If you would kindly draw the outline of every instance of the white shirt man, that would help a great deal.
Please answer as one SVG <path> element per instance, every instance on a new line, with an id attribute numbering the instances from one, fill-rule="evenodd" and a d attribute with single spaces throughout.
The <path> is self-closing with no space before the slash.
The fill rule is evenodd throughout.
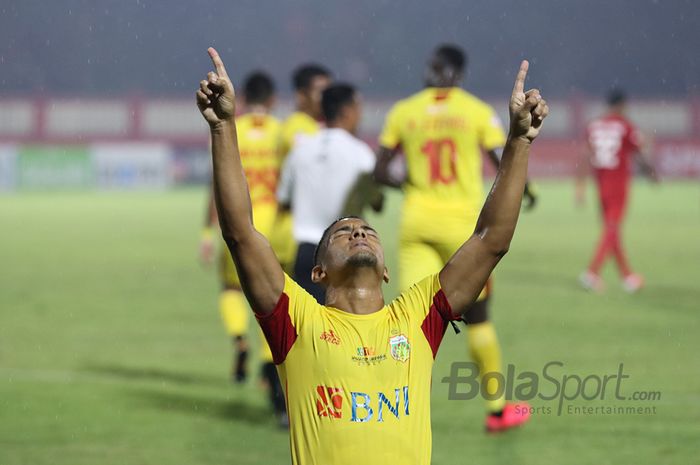
<path id="1" fill-rule="evenodd" d="M 277 193 L 278 201 L 283 205 L 290 205 L 293 217 L 293 235 L 299 246 L 294 270 L 295 280 L 322 303 L 324 298 L 324 292 L 322 288 L 311 281 L 311 271 L 314 266 L 314 255 L 315 249 L 326 227 L 343 214 L 348 197 L 363 175 L 372 173 L 375 165 L 375 156 L 369 146 L 345 129 L 337 127 L 323 129 L 316 134 L 298 138 L 284 165 Z"/>

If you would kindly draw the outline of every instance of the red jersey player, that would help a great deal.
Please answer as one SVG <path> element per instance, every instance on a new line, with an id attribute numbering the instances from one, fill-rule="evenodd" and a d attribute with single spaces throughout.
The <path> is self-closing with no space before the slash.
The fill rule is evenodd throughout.
<path id="1" fill-rule="evenodd" d="M 604 226 L 601 237 L 589 267 L 580 277 L 580 283 L 585 289 L 600 292 L 605 288 L 599 273 L 602 266 L 608 256 L 613 255 L 623 281 L 623 288 L 629 292 L 636 292 L 644 286 L 644 279 L 630 269 L 622 245 L 620 234 L 621 223 L 624 216 L 631 174 L 631 163 L 634 156 L 645 174 L 654 181 L 658 180 L 655 170 L 645 156 L 647 144 L 643 142 L 641 133 L 625 116 L 626 97 L 622 91 L 617 89 L 610 92 L 607 99 L 608 107 L 607 113 L 601 117 L 590 122 L 586 131 L 588 145 L 587 160 L 582 163 L 577 182 L 577 203 L 583 204 L 585 174 L 589 165 L 592 168 L 598 189 Z"/>

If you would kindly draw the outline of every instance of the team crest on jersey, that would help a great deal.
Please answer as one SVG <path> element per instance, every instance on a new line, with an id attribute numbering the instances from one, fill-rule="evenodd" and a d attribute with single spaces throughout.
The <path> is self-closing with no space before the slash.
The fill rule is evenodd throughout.
<path id="1" fill-rule="evenodd" d="M 409 359 L 410 353 L 410 345 L 407 337 L 402 334 L 397 336 L 392 337 L 389 339 L 390 349 L 391 356 L 396 360 L 401 362 L 405 362 Z"/>

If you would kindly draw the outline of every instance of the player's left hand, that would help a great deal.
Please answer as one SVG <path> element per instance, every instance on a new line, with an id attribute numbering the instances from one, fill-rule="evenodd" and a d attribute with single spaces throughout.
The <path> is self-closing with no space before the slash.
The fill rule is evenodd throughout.
<path id="1" fill-rule="evenodd" d="M 523 138 L 531 142 L 538 136 L 543 122 L 549 111 L 546 101 L 542 97 L 538 89 L 534 89 L 524 92 L 524 86 L 529 64 L 527 60 L 523 60 L 516 78 L 509 106 L 510 120 L 510 136 L 514 138 Z"/>
<path id="2" fill-rule="evenodd" d="M 523 206 L 525 211 L 530 211 L 536 206 L 537 202 L 537 197 L 536 190 L 532 182 L 526 182 L 523 197 Z"/>

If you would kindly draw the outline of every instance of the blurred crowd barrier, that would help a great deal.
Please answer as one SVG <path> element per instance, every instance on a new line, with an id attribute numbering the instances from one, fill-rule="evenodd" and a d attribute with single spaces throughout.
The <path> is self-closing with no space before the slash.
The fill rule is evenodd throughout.
<path id="1" fill-rule="evenodd" d="M 208 131 L 192 99 L 144 99 L 138 97 L 117 99 L 45 98 L 31 99 L 0 98 L 0 191 L 63 188 L 129 189 L 133 188 L 162 189 L 176 185 L 201 184 L 209 180 Z M 629 115 L 654 142 L 654 158 L 663 177 L 670 178 L 700 178 L 700 98 L 685 100 L 657 100 L 630 102 Z M 531 160 L 531 176 L 560 178 L 572 175 L 584 145 L 582 134 L 586 122 L 605 110 L 601 102 L 580 98 L 552 102 L 545 132 L 534 148 Z M 374 145 L 392 101 L 368 100 L 364 102 L 364 116 L 360 135 Z M 502 120 L 507 122 L 507 101 L 492 101 Z M 291 111 L 291 101 L 282 101 L 276 110 L 277 116 L 284 117 Z"/>

